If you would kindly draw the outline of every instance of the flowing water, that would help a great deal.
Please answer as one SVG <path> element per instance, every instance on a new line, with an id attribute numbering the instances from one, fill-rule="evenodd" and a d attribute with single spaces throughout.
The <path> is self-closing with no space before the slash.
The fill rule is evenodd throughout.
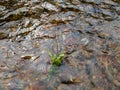
<path id="1" fill-rule="evenodd" d="M 120 0 L 0 0 L 0 90 L 119 90 L 120 88 Z M 58 67 L 53 67 L 47 50 L 54 54 L 58 54 L 61 52 L 65 53 L 64 61 L 62 65 Z"/>

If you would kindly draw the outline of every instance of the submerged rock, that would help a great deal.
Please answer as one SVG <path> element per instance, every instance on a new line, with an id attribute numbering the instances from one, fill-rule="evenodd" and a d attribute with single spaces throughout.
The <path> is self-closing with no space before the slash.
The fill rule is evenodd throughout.
<path id="1" fill-rule="evenodd" d="M 120 59 L 119 61 L 120 55 L 120 1 L 118 0 L 51 0 L 53 1 L 47 0 L 0 0 L 0 83 L 0 89 L 3 90 L 49 90 L 98 90 L 107 90 L 105 89 L 119 90 L 120 84 L 119 76 L 120 74 Z M 51 59 L 48 54 L 47 50 L 50 50 L 51 53 L 57 55 L 61 52 L 65 54 L 64 60 L 62 65 L 54 69 L 51 63 Z"/>

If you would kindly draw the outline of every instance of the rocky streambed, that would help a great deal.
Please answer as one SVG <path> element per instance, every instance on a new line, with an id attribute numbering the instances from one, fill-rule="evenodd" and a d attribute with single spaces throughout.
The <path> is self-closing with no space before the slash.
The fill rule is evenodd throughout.
<path id="1" fill-rule="evenodd" d="M 120 0 L 1 0 L 0 3 L 0 90 L 120 90 Z M 61 52 L 65 53 L 65 57 L 61 66 L 57 67 L 52 66 L 50 57 L 47 50 L 54 54 L 58 54 Z"/>

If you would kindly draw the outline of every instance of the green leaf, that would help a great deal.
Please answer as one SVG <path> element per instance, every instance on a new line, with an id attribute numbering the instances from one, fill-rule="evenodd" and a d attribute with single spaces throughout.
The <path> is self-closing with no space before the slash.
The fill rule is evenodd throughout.
<path id="1" fill-rule="evenodd" d="M 61 52 L 60 54 L 56 55 L 57 54 L 52 54 L 48 49 L 47 51 L 51 59 L 52 63 L 52 65 L 57 66 L 61 65 L 63 60 L 64 55 L 65 54 Z"/>

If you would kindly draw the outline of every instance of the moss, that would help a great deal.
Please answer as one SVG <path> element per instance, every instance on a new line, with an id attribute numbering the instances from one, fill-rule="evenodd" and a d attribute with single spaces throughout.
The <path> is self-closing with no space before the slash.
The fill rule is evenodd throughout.
<path id="1" fill-rule="evenodd" d="M 60 66 L 62 64 L 64 57 L 64 53 L 61 52 L 61 53 L 57 55 L 56 54 L 52 54 L 49 50 L 48 53 L 49 55 L 53 66 Z"/>

